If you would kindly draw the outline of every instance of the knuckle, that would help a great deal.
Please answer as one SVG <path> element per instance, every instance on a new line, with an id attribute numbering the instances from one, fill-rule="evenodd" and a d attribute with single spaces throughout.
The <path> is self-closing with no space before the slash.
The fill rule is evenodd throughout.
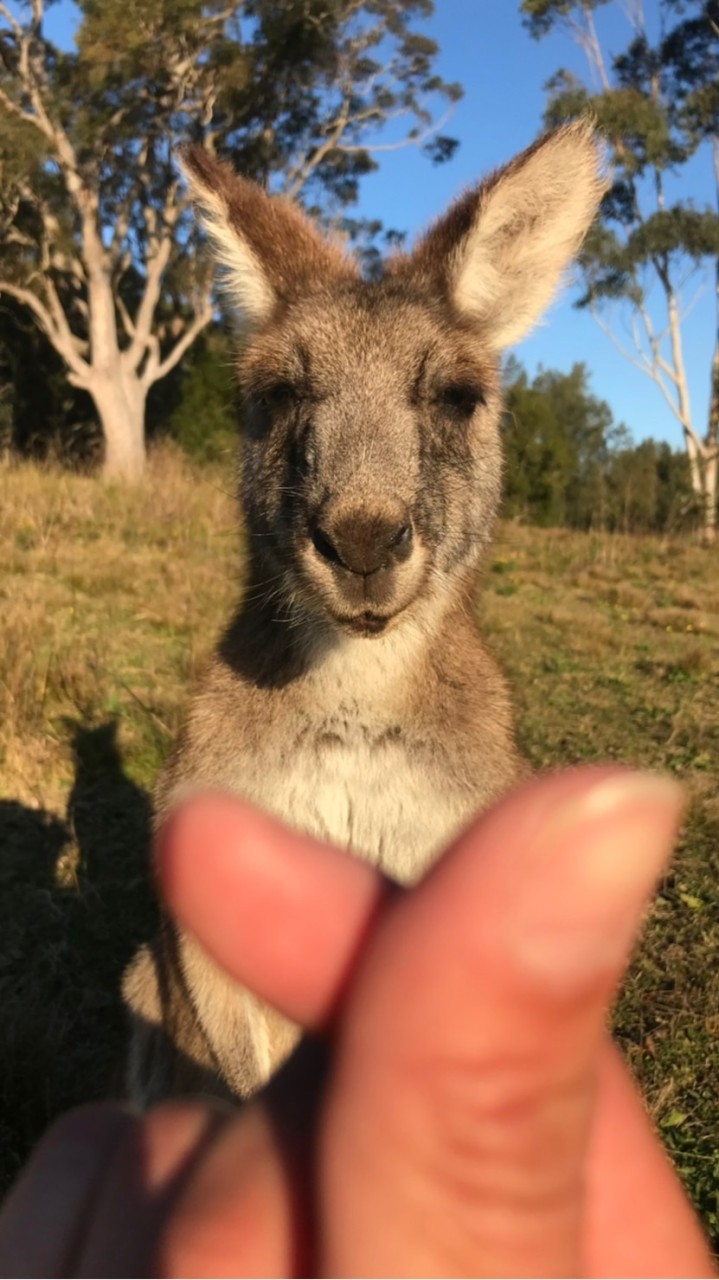
<path id="1" fill-rule="evenodd" d="M 577 1166 L 588 1100 L 583 1081 L 567 1071 L 550 1082 L 531 1055 L 508 1051 L 501 1055 L 460 1056 L 432 1055 L 415 1068 L 412 1087 L 419 1110 L 418 1123 L 423 1128 L 430 1173 L 434 1180 L 451 1192 L 459 1203 L 513 1205 L 517 1210 L 549 1212 L 563 1204 L 576 1188 Z"/>

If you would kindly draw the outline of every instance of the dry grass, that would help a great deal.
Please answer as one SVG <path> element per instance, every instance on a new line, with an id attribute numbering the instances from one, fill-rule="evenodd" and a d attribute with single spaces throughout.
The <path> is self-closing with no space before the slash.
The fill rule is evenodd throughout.
<path id="1" fill-rule="evenodd" d="M 22 466 L 0 472 L 0 797 L 0 994 L 3 1010 L 0 1140 L 6 1153 L 2 1175 L 10 1177 L 49 1118 L 69 1104 L 107 1088 L 122 1038 L 122 1017 L 116 994 L 119 973 L 136 940 L 150 930 L 154 916 L 143 873 L 149 814 L 147 794 L 181 717 L 189 683 L 227 611 L 239 562 L 228 476 L 219 472 L 193 473 L 176 453 L 156 455 L 144 484 L 132 493 L 84 478 Z M 507 527 L 487 571 L 481 610 L 494 649 L 515 683 L 524 748 L 537 767 L 608 757 L 671 770 L 685 781 L 692 802 L 679 856 L 651 914 L 645 939 L 617 1008 L 616 1030 L 647 1092 L 653 1113 L 710 1229 L 717 1231 L 719 1072 L 719 582 L 715 558 L 688 544 Z"/>
<path id="2" fill-rule="evenodd" d="M 0 771 L 8 793 L 26 803 L 57 809 L 72 779 L 72 762 L 64 719 L 116 716 L 134 778 L 143 785 L 149 783 L 179 720 L 178 681 L 186 685 L 194 669 L 197 642 L 207 647 L 231 593 L 237 549 L 231 498 L 231 478 L 207 474 L 199 484 L 179 455 L 166 449 L 152 458 L 146 481 L 135 491 L 100 485 L 97 480 L 23 466 L 1 472 L 0 540 L 3 567 L 0 582 L 4 652 L 0 659 Z"/>

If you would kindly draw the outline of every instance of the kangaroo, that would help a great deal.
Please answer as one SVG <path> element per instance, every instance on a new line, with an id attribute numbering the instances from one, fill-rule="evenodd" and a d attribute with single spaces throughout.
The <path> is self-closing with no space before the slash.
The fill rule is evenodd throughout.
<path id="1" fill-rule="evenodd" d="M 184 162 L 197 209 L 222 272 L 222 283 L 239 334 L 239 378 L 245 401 L 240 501 L 248 540 L 243 594 L 190 707 L 186 728 L 158 784 L 157 822 L 190 790 L 223 788 L 248 798 L 292 826 L 355 852 L 404 885 L 416 881 L 457 831 L 510 787 L 523 769 L 515 743 L 508 687 L 481 641 L 473 611 L 478 567 L 491 536 L 502 488 L 500 353 L 524 335 L 545 309 L 594 216 L 603 191 L 599 150 L 590 125 L 579 121 L 546 136 L 460 198 L 409 253 L 391 257 L 379 282 L 364 281 L 354 261 L 286 200 L 269 196 L 199 148 L 189 150 Z M 296 1029 L 222 974 L 193 939 L 166 920 L 159 940 L 139 951 L 125 975 L 123 992 L 135 1020 L 128 1070 L 128 1093 L 138 1106 L 189 1090 L 245 1099 L 264 1083 L 296 1041 Z"/>

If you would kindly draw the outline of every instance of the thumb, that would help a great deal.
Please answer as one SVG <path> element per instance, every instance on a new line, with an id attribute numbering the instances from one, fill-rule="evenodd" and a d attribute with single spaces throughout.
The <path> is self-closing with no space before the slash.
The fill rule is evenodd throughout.
<path id="1" fill-rule="evenodd" d="M 679 787 L 669 780 L 614 770 L 586 770 L 528 783 L 468 831 L 415 891 L 391 905 L 377 925 L 348 996 L 321 1138 L 324 1275 L 582 1275 L 584 1170 L 607 1005 L 626 963 L 645 903 L 670 852 L 681 806 Z"/>

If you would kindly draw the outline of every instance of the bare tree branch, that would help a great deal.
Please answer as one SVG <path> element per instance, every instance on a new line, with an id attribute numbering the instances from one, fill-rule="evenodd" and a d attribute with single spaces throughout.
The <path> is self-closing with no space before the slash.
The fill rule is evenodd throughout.
<path id="1" fill-rule="evenodd" d="M 666 375 L 674 384 L 677 389 L 679 385 L 679 377 L 677 372 L 662 354 L 661 344 L 669 332 L 668 328 L 658 335 L 655 333 L 652 321 L 647 308 L 642 304 L 638 304 L 636 309 L 642 321 L 651 353 L 650 365 L 655 367 Z M 640 346 L 638 340 L 635 345 Z"/>
<path id="2" fill-rule="evenodd" d="M 344 144 L 340 143 L 336 149 L 342 152 L 350 153 L 361 151 L 366 151 L 370 153 L 392 152 L 406 147 L 411 144 L 420 145 L 430 138 L 436 135 L 447 123 L 451 116 L 452 112 L 448 110 L 438 121 L 433 123 L 420 133 L 409 139 L 404 139 L 391 143 L 369 143 L 364 145 Z M 386 118 L 388 119 L 395 118 L 408 114 L 406 110 L 401 110 Z"/>
<path id="3" fill-rule="evenodd" d="M 171 350 L 161 362 L 151 357 L 143 374 L 143 381 L 148 388 L 155 382 L 163 378 L 174 369 L 199 334 L 210 322 L 213 316 L 213 309 L 208 295 L 203 308 L 195 316 Z"/>
<path id="4" fill-rule="evenodd" d="M 643 34 L 646 30 L 646 24 L 643 0 L 623 0 L 622 6 L 624 10 L 627 20 L 637 35 Z"/>
<path id="5" fill-rule="evenodd" d="M 89 364 L 81 358 L 76 347 L 77 340 L 66 323 L 62 327 L 58 327 L 56 314 L 54 308 L 46 306 L 33 290 L 8 280 L 0 280 L 0 293 L 14 298 L 26 306 L 34 315 L 39 325 L 50 341 L 54 348 L 68 365 L 74 376 L 75 385 L 85 385 L 87 377 L 91 372 Z"/>
<path id="6" fill-rule="evenodd" d="M 0 295 L 4 294 L 14 298 L 22 303 L 32 311 L 43 331 L 55 346 L 56 336 L 52 318 L 48 310 L 34 292 L 13 282 L 5 280 L 0 280 Z"/>
<path id="7" fill-rule="evenodd" d="M 631 350 L 619 340 L 613 327 L 605 321 L 593 304 L 591 309 L 594 320 L 622 357 L 652 380 L 658 388 L 672 413 L 682 427 L 686 437 L 692 440 L 699 454 L 703 459 L 706 455 L 706 446 L 694 428 L 690 416 L 685 416 L 686 410 L 680 396 L 680 381 L 677 374 L 663 357 L 656 359 L 654 352 L 650 358 L 643 349 L 638 335 L 633 331 L 633 340 L 637 354 L 633 354 Z M 678 398 L 674 399 L 661 374 L 666 374 L 677 388 Z M 648 333 L 652 334 L 651 343 L 657 342 L 649 323 Z M 642 309 L 644 318 L 649 321 L 646 311 Z"/>
<path id="8" fill-rule="evenodd" d="M 47 138 L 49 135 L 39 119 L 32 113 L 26 112 L 16 103 L 7 94 L 4 90 L 0 89 L 0 105 L 6 112 L 27 123 L 35 127 Z"/>
<path id="9" fill-rule="evenodd" d="M 609 90 L 610 84 L 603 53 L 596 29 L 591 6 L 587 3 L 581 2 L 582 22 L 569 13 L 564 16 L 564 23 L 569 31 L 572 39 L 582 50 L 586 58 L 592 80 L 604 91 Z"/>
<path id="10" fill-rule="evenodd" d="M 328 128 L 328 134 L 324 142 L 308 154 L 304 155 L 301 162 L 290 169 L 282 188 L 284 194 L 294 200 L 308 180 L 311 174 L 331 151 L 335 149 L 348 125 L 350 104 L 349 98 L 345 98 L 335 120 Z"/>
<path id="11" fill-rule="evenodd" d="M 147 206 L 145 212 L 150 242 L 154 247 L 154 252 L 147 256 L 145 287 L 134 321 L 134 332 L 130 346 L 124 354 L 124 361 L 134 370 L 138 369 L 148 348 L 156 308 L 160 298 L 163 277 L 171 256 L 173 245 L 173 232 L 180 210 L 177 200 L 178 183 L 174 182 L 169 188 L 162 212 L 163 229 L 158 239 L 156 211 Z"/>
<path id="12" fill-rule="evenodd" d="M 135 325 L 131 318 L 123 300 L 121 294 L 118 289 L 115 296 L 115 300 L 122 325 L 129 340 L 134 338 L 136 332 Z"/>
<path id="13" fill-rule="evenodd" d="M 605 321 L 600 312 L 592 305 L 591 310 L 593 318 L 599 327 L 622 357 L 635 367 L 652 378 L 657 383 L 673 413 L 678 416 L 677 407 L 663 381 L 660 373 L 642 349 L 637 335 L 633 335 L 633 340 L 637 349 L 636 355 L 619 339 L 613 327 Z"/>
<path id="14" fill-rule="evenodd" d="M 22 27 L 15 18 L 7 7 L 5 3 L 0 3 L 0 16 L 4 17 L 10 26 L 19 46 L 24 38 L 24 32 Z"/>

